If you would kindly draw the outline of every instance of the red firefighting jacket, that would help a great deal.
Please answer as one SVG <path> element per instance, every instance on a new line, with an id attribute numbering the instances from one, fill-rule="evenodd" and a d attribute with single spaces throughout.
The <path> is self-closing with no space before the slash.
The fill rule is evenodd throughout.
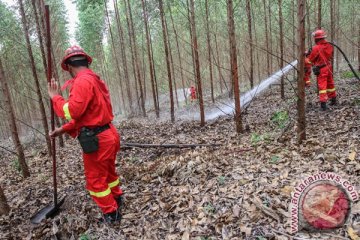
<path id="1" fill-rule="evenodd" d="M 332 45 L 324 39 L 318 41 L 314 47 L 312 47 L 312 50 L 308 58 L 313 65 L 322 67 L 323 66 L 331 66 L 331 63 L 333 59 L 333 52 L 334 50 Z"/>
<path id="2" fill-rule="evenodd" d="M 84 69 L 77 74 L 76 77 L 66 82 L 63 88 L 69 86 L 70 88 L 70 94 L 68 100 L 65 100 L 62 96 L 57 95 L 52 98 L 53 105 L 55 113 L 60 117 L 64 118 L 69 121 L 61 127 L 73 137 L 77 136 L 80 129 L 85 126 L 90 128 L 105 125 L 109 123 L 113 120 L 112 107 L 109 92 L 104 82 L 90 69 Z"/>

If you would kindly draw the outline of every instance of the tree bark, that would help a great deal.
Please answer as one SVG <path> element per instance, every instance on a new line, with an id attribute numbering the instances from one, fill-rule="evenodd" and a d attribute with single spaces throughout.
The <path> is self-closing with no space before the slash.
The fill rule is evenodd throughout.
<path id="1" fill-rule="evenodd" d="M 192 37 L 192 41 L 194 56 L 196 71 L 197 89 L 199 102 L 200 112 L 200 116 L 201 126 L 205 126 L 205 117 L 203 100 L 202 87 L 201 77 L 200 66 L 199 58 L 198 45 L 196 29 L 195 18 L 194 0 L 190 0 L 191 23 Z"/>
<path id="2" fill-rule="evenodd" d="M 36 66 L 34 58 L 30 41 L 29 30 L 26 18 L 23 4 L 22 0 L 18 0 L 19 5 L 20 7 L 20 11 L 21 19 L 25 36 L 26 44 L 30 61 L 33 77 L 35 82 L 36 92 L 39 104 L 41 116 L 42 123 L 45 133 L 45 137 L 48 149 L 49 157 L 51 154 L 51 144 L 49 135 L 47 133 L 49 132 L 48 123 L 46 118 L 46 114 L 41 91 L 40 84 L 38 76 L 36 69 Z"/>
<path id="3" fill-rule="evenodd" d="M 31 0 L 33 9 L 34 11 L 35 20 L 37 33 L 39 41 L 39 47 L 40 47 L 43 64 L 45 76 L 46 76 L 46 72 L 47 66 L 46 62 L 45 47 L 43 43 L 43 41 L 40 24 L 39 22 L 39 18 L 38 14 L 35 0 Z"/>
<path id="4" fill-rule="evenodd" d="M 280 37 L 280 68 L 281 70 L 284 66 L 284 41 L 283 24 L 282 7 L 282 0 L 278 0 L 279 10 L 279 19 Z M 284 99 L 285 99 L 284 82 L 284 77 L 282 74 L 281 79 L 281 98 Z"/>
<path id="5" fill-rule="evenodd" d="M 172 74 L 173 78 L 174 90 L 175 96 L 177 107 L 178 108 L 179 108 L 179 104 L 177 91 L 176 80 L 174 67 L 174 63 L 173 59 L 172 50 L 171 50 L 172 48 L 170 39 L 169 35 L 170 37 L 167 21 L 165 17 L 165 23 L 166 31 L 168 38 L 168 44 L 170 60 Z"/>
<path id="6" fill-rule="evenodd" d="M 271 15 L 272 17 L 271 7 L 271 3 L 270 3 L 271 1 L 269 0 L 268 3 L 268 8 L 269 24 L 269 49 L 270 51 L 268 52 L 272 53 L 273 48 L 272 39 L 272 22 Z M 270 60 L 270 67 L 272 73 L 273 70 L 273 57 L 271 57 Z"/>
<path id="7" fill-rule="evenodd" d="M 113 0 L 115 12 L 116 23 L 119 37 L 120 45 L 120 50 L 122 59 L 125 84 L 126 86 L 127 98 L 130 111 L 131 115 L 133 112 L 133 102 L 131 90 L 127 61 L 126 51 L 124 37 L 124 33 L 121 22 L 117 2 L 117 0 Z"/>
<path id="8" fill-rule="evenodd" d="M 298 114 L 298 124 L 297 128 L 298 140 L 299 143 L 306 139 L 306 129 L 305 106 L 305 84 L 303 80 L 304 78 L 304 65 L 305 67 L 304 61 L 305 61 L 303 56 L 305 51 L 305 21 L 304 16 L 305 4 L 305 0 L 298 0 L 298 26 L 299 32 L 298 41 L 299 45 L 298 54 L 298 60 L 299 64 L 298 69 L 298 98 L 297 102 Z"/>
<path id="9" fill-rule="evenodd" d="M 139 86 L 140 94 L 141 108 L 143 117 L 146 117 L 145 102 L 144 94 L 143 90 L 143 86 L 140 71 L 140 66 L 139 62 L 138 55 L 136 40 L 136 36 L 135 32 L 134 27 L 132 16 L 132 12 L 131 8 L 130 1 L 126 0 L 124 0 L 125 4 L 127 7 L 129 14 L 130 25 L 131 33 L 130 42 L 132 38 L 134 51 L 135 65 L 138 82 Z"/>
<path id="10" fill-rule="evenodd" d="M 170 65 L 169 55 L 169 51 L 167 43 L 167 36 L 166 32 L 165 19 L 163 6 L 163 2 L 162 0 L 158 0 L 159 4 L 160 14 L 162 26 L 163 38 L 164 45 L 165 51 L 165 58 L 167 66 L 168 79 L 169 89 L 170 103 L 171 121 L 175 123 L 174 104 L 173 94 L 172 83 L 172 79 Z"/>
<path id="11" fill-rule="evenodd" d="M 247 23 L 249 38 L 249 42 L 250 60 L 250 71 L 249 69 L 250 85 L 252 89 L 254 85 L 254 76 L 253 78 L 254 73 L 254 69 L 253 64 L 254 66 L 253 53 L 253 45 L 252 28 L 251 9 L 250 0 L 246 0 L 246 5 L 247 21 L 248 19 Z"/>
<path id="12" fill-rule="evenodd" d="M 173 29 L 175 36 L 176 43 L 177 47 L 177 51 L 179 60 L 180 69 L 180 73 L 182 85 L 183 93 L 186 105 L 187 103 L 187 97 L 185 89 L 185 81 L 183 72 L 182 57 L 181 57 L 179 44 L 178 37 L 174 22 L 173 18 L 172 13 L 171 7 L 170 6 L 168 7 L 172 24 Z"/>
<path id="13" fill-rule="evenodd" d="M 16 119 L 15 117 L 13 105 L 9 89 L 5 75 L 1 59 L 0 60 L 0 82 L 2 87 L 2 91 L 4 96 L 4 108 L 6 109 L 8 117 L 8 122 L 10 126 L 12 140 L 17 152 L 19 164 L 22 172 L 22 176 L 25 178 L 30 176 L 30 172 L 26 163 L 23 147 L 20 141 L 18 130 L 16 123 Z"/>
<path id="14" fill-rule="evenodd" d="M 360 18 L 358 21 L 358 71 L 360 71 Z"/>
<path id="15" fill-rule="evenodd" d="M 322 0 L 318 0 L 318 20 L 317 25 L 318 29 L 321 29 L 322 27 Z"/>
<path id="16" fill-rule="evenodd" d="M 235 28 L 233 13 L 233 1 L 231 0 L 227 0 L 227 7 L 228 25 L 229 37 L 230 53 L 231 75 L 232 80 L 234 84 L 234 89 L 235 111 L 235 122 L 237 134 L 242 132 L 242 121 L 241 117 L 240 100 L 239 87 L 238 74 L 237 53 L 236 47 Z"/>
<path id="17" fill-rule="evenodd" d="M 270 54 L 269 43 L 268 30 L 268 26 L 266 6 L 266 0 L 263 0 L 264 14 L 265 33 L 265 38 L 266 52 L 267 50 L 266 55 L 267 70 L 267 74 L 269 77 L 271 73 L 270 68 Z"/>
<path id="18" fill-rule="evenodd" d="M 208 54 L 209 70 L 210 80 L 211 96 L 212 102 L 215 103 L 214 92 L 213 75 L 212 65 L 211 56 L 211 41 L 210 37 L 209 20 L 209 13 L 208 0 L 205 0 L 206 19 L 206 28 L 207 42 Z"/>
<path id="19" fill-rule="evenodd" d="M 144 23 L 145 27 L 147 47 L 147 51 L 149 64 L 150 77 L 152 90 L 153 100 L 154 107 L 157 119 L 158 117 L 159 119 L 159 110 L 157 102 L 156 91 L 155 87 L 154 70 L 154 64 L 152 60 L 152 55 L 150 45 L 150 34 L 148 24 L 148 20 L 146 7 L 145 2 L 146 1 L 142 0 L 143 16 Z M 117 0 L 113 0 L 115 1 Z"/>
<path id="20" fill-rule="evenodd" d="M 0 216 L 3 215 L 7 215 L 9 213 L 10 209 L 9 205 L 8 205 L 6 197 L 2 188 L 0 184 Z"/>

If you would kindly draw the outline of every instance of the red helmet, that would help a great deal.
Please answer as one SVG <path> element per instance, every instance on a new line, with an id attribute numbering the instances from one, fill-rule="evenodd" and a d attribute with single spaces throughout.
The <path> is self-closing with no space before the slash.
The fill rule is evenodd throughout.
<path id="1" fill-rule="evenodd" d="M 85 52 L 80 46 L 74 45 L 73 45 L 65 51 L 65 55 L 62 60 L 61 65 L 62 69 L 66 71 L 68 71 L 69 70 L 67 65 L 66 62 L 69 58 L 76 56 L 82 56 L 86 57 L 87 60 L 90 65 L 92 62 L 92 58 L 88 55 Z"/>
<path id="2" fill-rule="evenodd" d="M 315 40 L 318 39 L 323 39 L 327 37 L 326 32 L 324 30 L 320 29 L 317 30 L 312 33 L 312 37 L 313 36 Z"/>

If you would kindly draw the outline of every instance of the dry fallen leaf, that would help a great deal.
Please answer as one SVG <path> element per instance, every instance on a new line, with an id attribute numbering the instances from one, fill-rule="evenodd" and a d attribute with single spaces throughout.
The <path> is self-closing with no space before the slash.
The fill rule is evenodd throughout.
<path id="1" fill-rule="evenodd" d="M 353 240 L 360 240 L 360 236 L 355 232 L 353 228 L 349 226 L 347 230 L 349 237 Z"/>
<path id="2" fill-rule="evenodd" d="M 348 158 L 350 161 L 354 161 L 356 156 L 356 151 L 352 151 L 349 155 Z"/>

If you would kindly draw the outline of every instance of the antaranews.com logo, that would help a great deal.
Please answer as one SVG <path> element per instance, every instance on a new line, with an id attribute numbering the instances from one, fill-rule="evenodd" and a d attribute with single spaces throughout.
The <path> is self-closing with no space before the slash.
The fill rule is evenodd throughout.
<path id="1" fill-rule="evenodd" d="M 292 196 L 290 208 L 291 216 L 291 229 L 293 234 L 303 229 L 310 230 L 322 230 L 338 228 L 343 226 L 347 220 L 348 216 L 350 215 L 352 203 L 358 200 L 359 196 L 354 186 L 347 180 L 335 173 L 331 172 L 320 172 L 303 179 L 295 188 Z"/>

